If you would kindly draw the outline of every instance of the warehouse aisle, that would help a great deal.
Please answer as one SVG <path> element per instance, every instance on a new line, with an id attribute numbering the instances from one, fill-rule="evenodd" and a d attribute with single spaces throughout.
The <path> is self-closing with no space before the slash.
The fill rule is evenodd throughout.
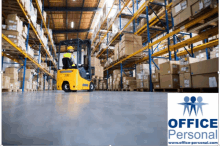
<path id="1" fill-rule="evenodd" d="M 3 137 L 2 138 L 3 144 L 8 144 L 29 145 L 33 144 L 38 145 L 42 144 L 51 145 L 158 145 L 166 145 L 167 141 L 166 132 L 167 134 L 167 102 L 166 93 L 126 92 L 107 92 L 96 91 L 91 93 L 89 92 L 65 93 L 61 91 L 43 91 L 41 92 L 25 92 L 25 94 L 19 93 L 3 93 L 2 102 L 3 109 L 2 116 Z"/>

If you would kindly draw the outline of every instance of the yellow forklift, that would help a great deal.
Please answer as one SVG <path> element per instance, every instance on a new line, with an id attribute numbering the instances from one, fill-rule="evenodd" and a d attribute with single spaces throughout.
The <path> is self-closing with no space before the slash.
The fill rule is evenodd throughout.
<path id="1" fill-rule="evenodd" d="M 61 41 L 59 44 L 58 62 L 57 81 L 57 90 L 63 90 L 66 92 L 75 92 L 81 90 L 93 91 L 95 87 L 93 81 L 92 83 L 92 78 L 91 69 L 95 67 L 91 67 L 91 42 L 90 40 L 86 40 L 74 39 L 75 40 L 71 40 Z M 62 61 L 63 66 L 62 69 L 59 69 L 60 55 L 60 49 L 61 45 L 65 45 L 68 46 L 67 49 L 68 53 L 64 54 Z M 87 59 L 89 60 L 85 61 L 89 64 L 81 64 L 82 45 L 86 45 L 87 51 Z M 73 51 L 77 52 L 77 59 L 76 64 L 73 60 Z M 72 46 L 76 46 L 76 50 L 74 47 Z"/>

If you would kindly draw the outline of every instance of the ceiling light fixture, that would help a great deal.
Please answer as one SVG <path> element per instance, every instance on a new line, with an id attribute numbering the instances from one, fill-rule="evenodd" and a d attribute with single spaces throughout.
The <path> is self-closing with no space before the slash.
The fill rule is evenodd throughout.
<path id="1" fill-rule="evenodd" d="M 72 20 L 71 24 L 71 28 L 75 27 L 74 26 L 74 22 Z"/>

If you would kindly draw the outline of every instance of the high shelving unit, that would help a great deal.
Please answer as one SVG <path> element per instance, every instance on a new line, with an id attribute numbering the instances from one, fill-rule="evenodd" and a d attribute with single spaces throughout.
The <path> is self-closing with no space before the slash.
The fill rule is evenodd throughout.
<path id="1" fill-rule="evenodd" d="M 1 56 L 10 58 L 13 61 L 18 63 L 22 66 L 24 70 L 23 77 L 25 77 L 26 68 L 35 69 L 37 70 L 37 81 L 38 83 L 39 74 L 40 72 L 44 73 L 44 82 L 47 75 L 48 79 L 53 79 L 53 83 L 55 83 L 55 70 L 56 72 L 57 68 L 55 61 L 56 55 L 56 50 L 48 31 L 49 27 L 49 20 L 48 22 L 48 26 L 46 26 L 46 22 L 44 20 L 43 16 L 43 12 L 44 6 L 42 6 L 42 12 L 40 8 L 37 0 L 35 1 L 38 12 L 40 16 L 41 22 L 41 31 L 43 28 L 43 23 L 46 30 L 46 32 L 47 36 L 50 43 L 50 46 L 48 43 L 49 51 L 47 49 L 40 37 L 40 35 L 36 30 L 33 23 L 32 23 L 30 15 L 25 11 L 25 9 L 20 0 L 10 0 L 3 4 L 3 13 L 4 15 L 12 13 L 16 11 L 17 15 L 24 20 L 24 24 L 26 24 L 28 29 L 27 38 L 25 43 L 26 49 L 27 50 L 29 44 L 35 50 L 37 50 L 42 57 L 46 58 L 41 60 L 45 62 L 49 65 L 49 70 L 47 70 L 41 66 L 40 61 L 41 63 L 40 56 L 39 54 L 38 60 L 34 59 L 33 57 L 26 53 L 26 51 L 21 49 L 8 38 L 3 34 L 2 33 L 2 37 L 5 41 L 6 44 L 6 42 L 10 44 L 10 47 L 7 49 L 3 48 L 3 52 Z M 24 91 L 24 87 L 25 81 L 23 78 L 22 91 Z M 36 36 L 30 35 L 30 34 L 30 29 L 35 35 Z M 51 74 L 51 69 L 53 69 L 54 70 L 54 74 Z M 29 1 L 32 3 L 32 0 Z M 44 4 L 44 0 L 42 3 Z M 12 9 L 11 11 L 9 10 Z M 49 88 L 50 84 L 48 87 Z"/>
<path id="2" fill-rule="evenodd" d="M 142 36 L 143 40 L 143 48 L 128 56 L 117 60 L 112 62 L 109 66 L 105 67 L 106 74 L 107 80 L 109 77 L 109 70 L 121 69 L 121 79 L 122 75 L 123 69 L 135 69 L 136 64 L 142 63 L 147 61 L 149 63 L 150 75 L 150 91 L 154 91 L 153 90 L 151 75 L 151 64 L 154 63 L 158 70 L 159 68 L 152 59 L 154 58 L 168 58 L 170 61 L 173 57 L 175 60 L 179 60 L 179 56 L 181 56 L 189 54 L 189 56 L 194 57 L 194 52 L 212 47 L 218 45 L 218 40 L 213 40 L 209 42 L 205 41 L 204 44 L 194 47 L 193 44 L 199 41 L 205 40 L 210 37 L 218 34 L 218 27 L 214 27 L 209 29 L 206 29 L 202 32 L 196 36 L 192 37 L 192 33 L 184 33 L 186 32 L 195 29 L 196 26 L 202 22 L 206 22 L 211 21 L 218 19 L 218 7 L 213 9 L 208 12 L 210 13 L 204 13 L 196 17 L 182 26 L 177 28 L 174 27 L 174 21 L 171 12 L 172 1 L 164 1 L 163 3 L 155 2 L 152 0 L 145 1 L 139 8 L 138 5 L 138 1 L 130 0 L 126 1 L 126 3 L 121 0 L 115 0 L 113 5 L 118 1 L 119 7 L 119 12 L 107 29 L 107 32 L 100 39 L 100 34 L 101 26 L 94 39 L 93 43 L 99 39 L 98 43 L 94 45 L 93 54 L 98 51 L 99 51 L 96 56 L 98 58 L 109 58 L 113 53 L 109 54 L 109 46 L 114 45 L 114 42 L 120 41 L 124 31 L 128 26 L 131 23 L 135 24 L 135 20 L 139 25 L 139 19 L 141 18 L 141 14 L 145 14 L 146 19 L 147 23 L 136 31 L 135 25 L 133 29 L 133 34 Z M 132 6 L 133 11 L 129 22 L 123 27 L 121 25 L 122 10 L 129 5 Z M 116 18 L 119 18 L 119 32 L 112 38 L 114 39 L 109 40 L 109 35 L 112 25 Z M 144 51 L 148 52 L 148 56 L 136 59 L 133 57 L 137 54 Z M 162 41 L 167 41 L 167 45 L 162 49 L 156 52 L 155 51 L 159 45 Z M 101 50 L 100 46 L 103 41 L 107 36 L 107 47 Z M 183 35 L 181 36 L 189 35 L 191 38 L 184 40 L 180 40 L 177 35 Z M 160 14 L 155 12 L 158 7 L 164 9 Z M 155 13 L 155 17 L 149 20 L 148 14 Z M 159 35 L 161 35 L 164 34 L 163 36 L 155 41 L 151 41 Z M 184 51 L 177 51 L 184 46 Z M 174 40 L 173 41 L 173 45 L 171 45 L 170 39 Z M 98 25 L 100 26 L 104 25 L 105 21 L 102 23 Z M 189 50 L 185 47 L 189 45 Z M 136 7 L 136 13 L 134 10 Z M 108 14 L 105 20 L 107 20 Z M 211 20 L 210 18 L 215 18 Z M 163 56 L 167 54 L 166 57 Z M 111 8 L 109 12 L 110 14 Z M 122 85 L 122 78 L 121 83 Z"/>

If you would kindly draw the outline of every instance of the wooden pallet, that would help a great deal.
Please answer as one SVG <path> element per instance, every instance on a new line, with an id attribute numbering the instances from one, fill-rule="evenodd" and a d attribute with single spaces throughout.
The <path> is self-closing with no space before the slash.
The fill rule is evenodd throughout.
<path id="1" fill-rule="evenodd" d="M 12 92 L 12 90 L 10 89 L 2 89 L 2 92 Z"/>
<path id="2" fill-rule="evenodd" d="M 200 92 L 198 93 L 218 93 L 218 88 L 182 88 L 181 87 L 180 92 L 185 92 L 196 93 Z"/>
<path id="3" fill-rule="evenodd" d="M 122 91 L 137 91 L 137 89 L 129 88 L 125 89 L 122 89 Z"/>
<path id="4" fill-rule="evenodd" d="M 147 88 L 138 88 L 137 91 L 142 92 L 148 92 L 150 90 Z"/>
<path id="5" fill-rule="evenodd" d="M 121 91 L 121 89 L 113 89 L 113 91 Z"/>
<path id="6" fill-rule="evenodd" d="M 153 92 L 180 92 L 180 89 L 153 89 Z"/>

